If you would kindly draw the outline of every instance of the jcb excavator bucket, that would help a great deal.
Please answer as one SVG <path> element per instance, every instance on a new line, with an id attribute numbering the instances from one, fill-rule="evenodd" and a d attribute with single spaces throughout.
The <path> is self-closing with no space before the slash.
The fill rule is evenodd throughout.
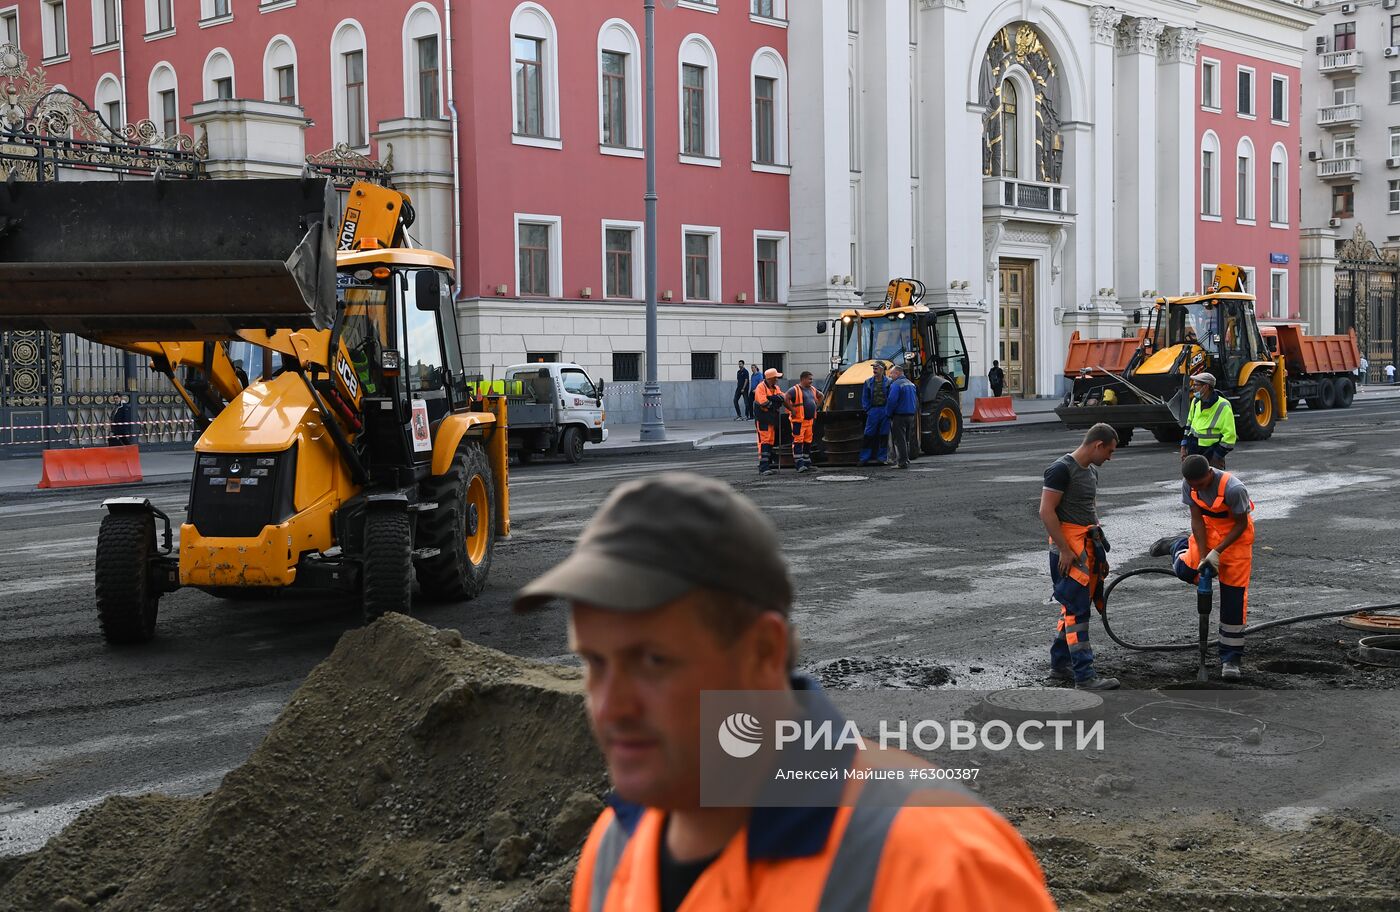
<path id="1" fill-rule="evenodd" d="M 335 311 L 335 235 L 340 217 L 338 195 L 326 179 L 254 179 L 232 180 L 0 183 L 0 329 L 40 329 L 76 333 L 96 339 L 205 339 L 245 329 L 329 328 Z"/>

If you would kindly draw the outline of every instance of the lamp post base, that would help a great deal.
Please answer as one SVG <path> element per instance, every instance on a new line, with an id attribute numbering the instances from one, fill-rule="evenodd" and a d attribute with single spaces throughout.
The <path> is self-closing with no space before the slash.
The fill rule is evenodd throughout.
<path id="1" fill-rule="evenodd" d="M 659 383 L 648 382 L 644 385 L 642 407 L 642 421 L 639 440 L 643 442 L 657 442 L 666 440 L 666 431 L 662 413 L 661 393 Z"/>

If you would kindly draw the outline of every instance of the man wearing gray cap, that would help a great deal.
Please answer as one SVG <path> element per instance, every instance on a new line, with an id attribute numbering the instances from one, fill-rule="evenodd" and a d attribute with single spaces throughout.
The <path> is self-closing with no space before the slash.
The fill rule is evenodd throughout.
<path id="1" fill-rule="evenodd" d="M 615 489 L 583 532 L 571 556 L 518 593 L 515 608 L 524 611 L 558 599 L 569 603 L 570 648 L 584 660 L 587 711 L 615 790 L 584 846 L 575 875 L 571 912 L 674 912 L 683 902 L 692 910 L 863 908 L 883 912 L 939 908 L 1053 910 L 1035 857 L 1008 823 L 985 806 L 851 806 L 850 796 L 864 794 L 859 781 L 837 782 L 821 807 L 721 806 L 701 801 L 701 746 L 701 706 L 702 691 L 771 692 L 804 703 L 810 713 L 845 724 L 813 680 L 793 673 L 792 586 L 776 529 L 754 504 L 720 481 L 680 473 L 628 483 Z M 855 769 L 870 769 L 873 751 L 852 748 L 845 756 Z"/>
<path id="2" fill-rule="evenodd" d="M 1208 372 L 1200 372 L 1191 377 L 1193 396 L 1188 413 L 1187 424 L 1180 446 L 1180 455 L 1183 461 L 1188 455 L 1202 454 L 1215 468 L 1224 469 L 1226 456 L 1238 442 L 1232 403 L 1215 392 L 1216 377 Z"/>

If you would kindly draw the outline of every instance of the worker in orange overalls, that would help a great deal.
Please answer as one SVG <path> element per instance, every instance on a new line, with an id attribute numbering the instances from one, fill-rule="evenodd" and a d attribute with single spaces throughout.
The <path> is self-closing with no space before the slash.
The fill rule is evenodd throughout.
<path id="1" fill-rule="evenodd" d="M 788 406 L 783 393 L 777 382 L 783 375 L 775 368 L 769 368 L 764 373 L 764 381 L 755 387 L 753 408 L 758 437 L 759 457 L 758 472 L 765 476 L 774 474 L 778 467 L 774 452 L 781 413 Z"/>
<path id="2" fill-rule="evenodd" d="M 811 371 L 803 371 L 800 375 L 798 384 L 789 389 L 786 395 L 788 403 L 794 465 L 798 474 L 813 470 L 811 451 L 814 435 L 814 425 L 819 403 L 818 393 L 813 384 L 813 375 Z"/>
<path id="3" fill-rule="evenodd" d="M 1252 570 L 1252 548 L 1254 540 L 1253 503 L 1245 485 L 1229 473 L 1212 467 L 1204 455 L 1192 454 L 1182 462 L 1183 485 L 1182 500 L 1191 510 L 1191 534 L 1184 536 L 1170 536 L 1155 543 L 1150 552 L 1155 556 L 1172 556 L 1174 571 L 1179 578 L 1194 585 L 1198 583 L 1201 563 L 1209 565 L 1220 584 L 1220 618 L 1219 627 L 1221 674 L 1223 680 L 1241 679 L 1247 611 L 1248 586 Z"/>
<path id="4" fill-rule="evenodd" d="M 711 912 L 855 910 L 883 912 L 1050 912 L 1055 908 L 1034 855 L 1009 823 L 968 793 L 908 777 L 902 782 L 844 776 L 897 769 L 933 772 L 927 763 L 906 753 L 860 745 L 739 755 L 724 746 L 734 703 L 752 695 L 819 726 L 840 732 L 847 723 L 813 678 L 794 672 L 791 578 L 775 525 L 755 504 L 721 481 L 687 473 L 670 473 L 627 483 L 615 489 L 582 533 L 571 555 L 516 595 L 515 610 L 527 610 L 561 599 L 569 605 L 569 645 L 584 663 L 585 708 L 615 790 L 583 846 L 574 878 L 571 912 Z M 844 775 L 800 784 L 799 802 L 768 801 L 733 780 L 768 784 L 771 771 L 806 772 L 819 751 L 821 767 Z M 706 724 L 702 701 L 712 701 L 725 726 Z M 755 750 L 771 728 L 746 734 Z M 739 767 L 713 766 L 721 750 Z"/>

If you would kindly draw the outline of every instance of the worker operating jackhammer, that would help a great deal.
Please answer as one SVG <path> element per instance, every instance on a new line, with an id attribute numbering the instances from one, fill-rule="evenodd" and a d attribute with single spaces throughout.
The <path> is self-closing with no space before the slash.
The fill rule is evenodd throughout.
<path id="1" fill-rule="evenodd" d="M 1252 570 L 1252 548 L 1254 540 L 1253 503 L 1245 485 L 1229 473 L 1212 467 L 1204 455 L 1192 454 L 1182 462 L 1183 487 L 1182 500 L 1191 510 L 1191 531 L 1189 535 L 1167 537 L 1156 542 L 1151 549 L 1152 556 L 1172 556 L 1174 571 L 1179 578 L 1195 586 L 1199 581 L 1198 571 L 1203 562 L 1211 567 L 1220 583 L 1220 620 L 1219 627 L 1221 674 L 1223 680 L 1240 680 L 1247 612 L 1248 585 Z"/>

